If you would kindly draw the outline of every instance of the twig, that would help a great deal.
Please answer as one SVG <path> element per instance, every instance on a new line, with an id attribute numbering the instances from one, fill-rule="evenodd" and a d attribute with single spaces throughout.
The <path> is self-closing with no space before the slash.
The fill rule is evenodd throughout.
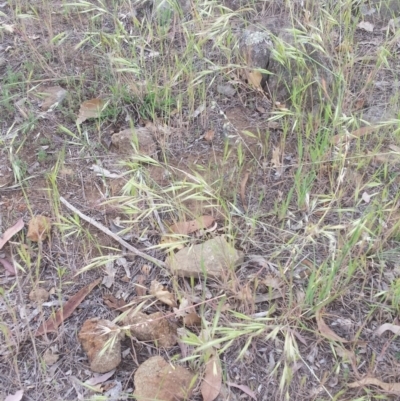
<path id="1" fill-rule="evenodd" d="M 120 237 L 116 234 L 100 223 L 89 217 L 84 214 L 72 205 L 61 196 L 59 201 L 75 213 L 81 218 L 92 225 L 111 237 L 122 245 L 135 255 L 147 260 L 162 268 L 166 268 L 165 262 L 159 260 L 140 251 L 125 241 Z"/>

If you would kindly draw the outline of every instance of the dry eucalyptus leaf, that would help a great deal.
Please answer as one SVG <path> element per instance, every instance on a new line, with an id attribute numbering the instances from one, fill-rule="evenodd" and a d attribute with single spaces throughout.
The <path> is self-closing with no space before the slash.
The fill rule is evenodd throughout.
<path id="1" fill-rule="evenodd" d="M 216 399 L 219 394 L 221 390 L 222 382 L 222 371 L 220 361 L 218 356 L 215 352 L 210 358 L 206 364 L 205 369 L 205 373 L 200 388 L 203 399 L 203 401 L 212 401 Z"/>
<path id="2" fill-rule="evenodd" d="M 67 93 L 67 91 L 61 87 L 60 86 L 56 86 L 54 87 L 50 87 L 46 88 L 41 92 L 44 96 L 44 100 L 42 104 L 41 105 L 42 110 L 46 111 L 52 108 L 56 107 L 62 102 L 65 97 Z"/>
<path id="3" fill-rule="evenodd" d="M 81 104 L 78 118 L 76 122 L 79 125 L 88 119 L 93 118 L 100 118 L 101 114 L 107 105 L 108 101 L 104 99 L 100 98 L 96 98 L 86 101 Z"/>
<path id="4" fill-rule="evenodd" d="M 50 232 L 51 224 L 51 220 L 45 216 L 39 215 L 32 218 L 29 223 L 27 236 L 31 241 L 36 242 L 44 241 L 47 237 Z"/>
<path id="5" fill-rule="evenodd" d="M 11 394 L 6 397 L 4 401 L 20 401 L 22 399 L 24 392 L 23 390 L 18 390 L 15 394 Z"/>
<path id="6" fill-rule="evenodd" d="M 351 388 L 356 388 L 371 385 L 377 386 L 388 392 L 396 393 L 400 393 L 400 383 L 386 383 L 376 378 L 370 377 L 366 377 L 358 381 L 351 383 L 347 384 Z"/>
<path id="7" fill-rule="evenodd" d="M 176 301 L 175 301 L 174 297 L 169 291 L 165 290 L 163 285 L 154 279 L 151 283 L 150 290 L 149 289 L 150 294 L 154 296 L 159 300 L 167 305 L 172 307 L 176 307 L 177 305 Z"/>
<path id="8" fill-rule="evenodd" d="M 71 316 L 74 311 L 85 298 L 101 281 L 101 279 L 97 279 L 80 290 L 74 295 L 58 310 L 54 316 L 50 316 L 50 318 L 39 327 L 34 336 L 39 336 L 51 332 L 56 332 L 59 325 L 64 322 L 67 318 Z"/>
<path id="9" fill-rule="evenodd" d="M 396 335 L 399 335 L 400 333 L 400 326 L 388 323 L 381 325 L 375 332 L 374 334 L 378 336 L 382 335 L 385 331 L 390 331 Z"/>
<path id="10" fill-rule="evenodd" d="M 316 317 L 318 328 L 321 334 L 328 339 L 334 341 L 342 342 L 343 343 L 347 343 L 348 341 L 339 336 L 329 328 L 329 327 L 323 320 L 321 315 L 321 311 L 320 310 L 316 312 Z"/>
<path id="11" fill-rule="evenodd" d="M 0 235 L 0 249 L 2 249 L 5 244 L 17 233 L 24 227 L 24 223 L 22 218 L 20 218 L 13 226 L 7 229 L 4 233 Z"/>

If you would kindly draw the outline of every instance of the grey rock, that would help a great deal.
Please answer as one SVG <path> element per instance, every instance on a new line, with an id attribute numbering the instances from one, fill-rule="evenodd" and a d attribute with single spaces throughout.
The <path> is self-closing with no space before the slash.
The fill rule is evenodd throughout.
<path id="1" fill-rule="evenodd" d="M 196 278 L 200 277 L 219 278 L 229 273 L 229 270 L 234 269 L 235 265 L 243 260 L 243 252 L 236 250 L 231 244 L 227 242 L 224 236 L 220 236 L 209 240 L 201 244 L 188 247 L 181 250 L 166 259 L 166 263 L 171 272 L 179 276 Z"/>
<path id="2" fill-rule="evenodd" d="M 241 34 L 239 41 L 239 45 L 240 53 L 247 67 L 251 69 L 268 69 L 271 54 L 271 50 L 273 46 L 270 35 L 268 31 L 254 30 L 246 29 Z M 261 86 L 264 86 L 268 78 L 268 74 L 263 73 L 262 76 Z"/>
<path id="3" fill-rule="evenodd" d="M 376 9 L 376 15 L 383 20 L 389 20 L 396 17 L 400 16 L 400 0 L 365 0 L 363 4 L 365 6 Z"/>

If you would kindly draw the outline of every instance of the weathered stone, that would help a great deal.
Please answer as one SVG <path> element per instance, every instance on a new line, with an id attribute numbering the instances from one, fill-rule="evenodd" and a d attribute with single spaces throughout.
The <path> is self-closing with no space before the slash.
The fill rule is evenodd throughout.
<path id="1" fill-rule="evenodd" d="M 376 10 L 376 14 L 383 20 L 389 20 L 400 16 L 400 0 L 365 0 L 363 4 L 372 8 L 372 7 Z"/>
<path id="2" fill-rule="evenodd" d="M 321 90 L 322 81 L 328 90 L 333 80 L 332 65 L 331 61 L 322 51 L 318 50 L 319 42 L 314 46 L 310 43 L 305 43 L 297 38 L 292 27 L 279 17 L 270 17 L 259 22 L 263 25 L 256 31 L 244 30 L 239 41 L 241 53 L 249 67 L 267 69 L 270 74 L 263 74 L 261 84 L 264 89 L 272 95 L 273 100 L 282 103 L 288 103 L 296 97 L 297 104 L 301 103 L 303 108 L 311 108 L 317 103 L 321 103 L 324 94 Z"/>
<path id="3" fill-rule="evenodd" d="M 133 153 L 135 148 L 139 154 L 148 156 L 156 158 L 157 154 L 157 145 L 153 138 L 151 131 L 146 127 L 141 127 L 133 129 L 126 129 L 118 133 L 112 135 L 111 141 L 114 146 L 118 148 L 121 153 Z"/>
<path id="4" fill-rule="evenodd" d="M 273 45 L 268 31 L 254 31 L 247 29 L 243 31 L 239 40 L 239 46 L 241 55 L 246 63 L 246 67 L 252 69 L 262 69 L 267 70 L 268 68 L 271 52 Z M 264 86 L 268 78 L 268 74 L 262 73 L 261 87 Z M 248 74 L 247 69 L 246 72 Z"/>
<path id="5" fill-rule="evenodd" d="M 185 400 L 189 399 L 195 384 L 194 379 L 195 375 L 188 370 L 180 366 L 173 366 L 165 361 L 161 356 L 155 356 L 150 358 L 140 365 L 135 374 L 134 379 L 135 390 L 134 395 L 137 400 L 177 401 Z"/>
<path id="6" fill-rule="evenodd" d="M 164 316 L 160 311 L 149 315 L 133 310 L 132 312 L 127 314 L 123 321 L 124 325 L 129 325 L 131 334 L 139 340 L 142 341 L 153 341 L 160 347 L 168 348 L 174 346 L 177 342 L 177 327 Z"/>
<path id="7" fill-rule="evenodd" d="M 85 321 L 78 336 L 83 348 L 87 355 L 90 363 L 90 368 L 93 372 L 104 373 L 113 369 L 119 365 L 121 361 L 121 346 L 120 342 L 124 335 L 120 330 L 120 328 L 110 321 L 104 319 L 94 318 Z M 113 341 L 106 345 L 106 343 L 113 338 Z M 105 331 L 109 328 L 109 332 Z"/>
<path id="8" fill-rule="evenodd" d="M 237 250 L 229 243 L 225 239 L 223 235 L 209 240 L 201 244 L 192 246 L 185 248 L 170 256 L 166 260 L 167 267 L 176 275 L 186 277 L 200 277 L 219 278 L 227 274 L 230 270 L 234 269 L 235 264 L 239 263 L 243 259 L 244 253 Z"/>

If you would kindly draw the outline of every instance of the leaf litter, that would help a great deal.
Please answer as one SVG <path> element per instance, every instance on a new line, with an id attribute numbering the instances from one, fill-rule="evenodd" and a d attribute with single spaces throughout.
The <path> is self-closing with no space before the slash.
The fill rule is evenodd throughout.
<path id="1" fill-rule="evenodd" d="M 40 336 L 52 332 L 57 332 L 58 327 L 68 318 L 70 317 L 75 310 L 86 297 L 101 281 L 101 279 L 97 279 L 88 285 L 83 288 L 70 298 L 56 313 L 54 317 L 51 317 L 39 327 L 35 334 L 36 336 Z"/>

